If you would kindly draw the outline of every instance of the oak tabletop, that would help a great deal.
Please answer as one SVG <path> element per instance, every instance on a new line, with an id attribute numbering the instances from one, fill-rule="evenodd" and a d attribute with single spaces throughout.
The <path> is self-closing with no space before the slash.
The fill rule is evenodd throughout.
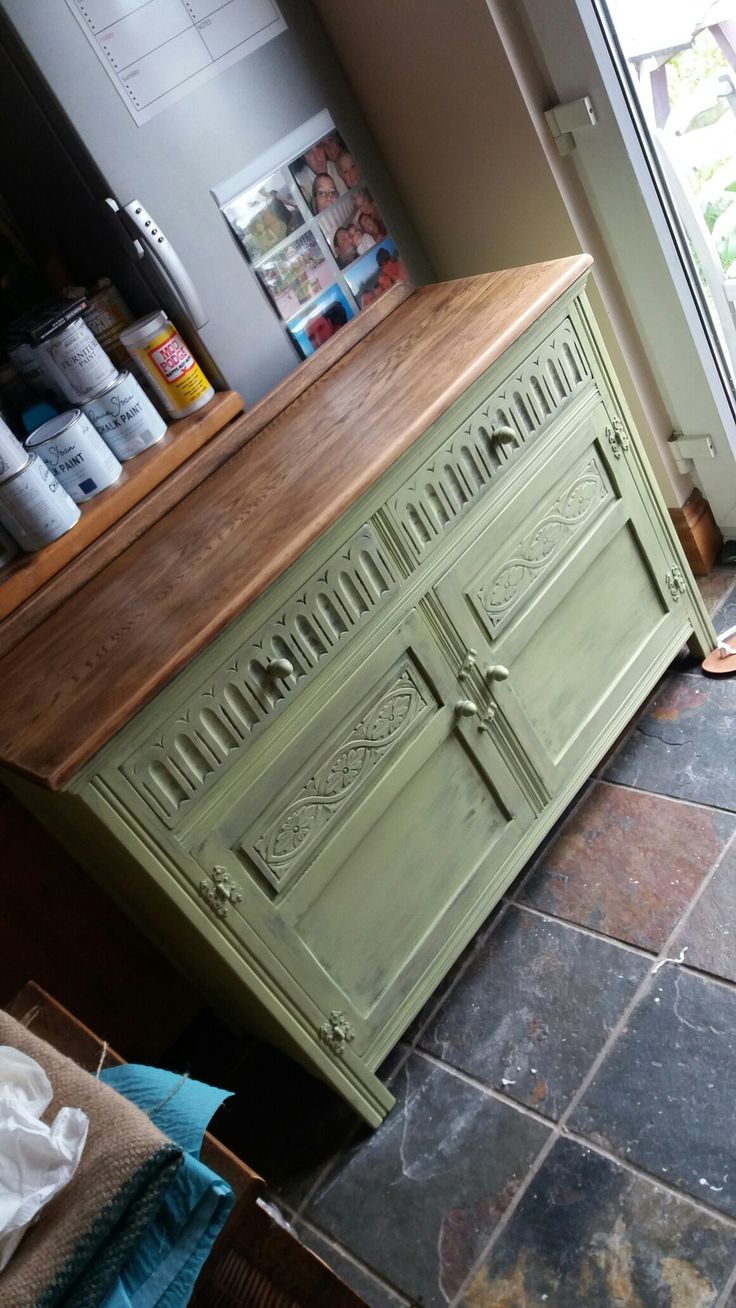
<path id="1" fill-rule="evenodd" d="M 587 271 L 592 259 L 582 255 L 419 288 L 271 421 L 266 421 L 258 434 L 113 561 L 75 593 L 0 660 L 0 763 L 53 790 L 62 787 L 139 709 L 298 558 L 555 300 Z"/>

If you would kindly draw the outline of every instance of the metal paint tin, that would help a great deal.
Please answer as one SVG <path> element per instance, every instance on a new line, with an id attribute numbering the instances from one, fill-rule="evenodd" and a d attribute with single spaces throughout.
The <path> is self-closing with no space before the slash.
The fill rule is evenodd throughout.
<path id="1" fill-rule="evenodd" d="M 0 483 L 0 522 L 25 551 L 34 552 L 64 534 L 79 521 L 81 511 L 41 459 L 31 454 L 25 467 Z"/>
<path id="2" fill-rule="evenodd" d="M 76 404 L 90 398 L 116 379 L 117 370 L 81 316 L 81 306 L 87 305 L 82 301 L 31 329 L 31 335 L 40 352 L 43 365 L 58 384 L 68 400 Z"/>
<path id="3" fill-rule="evenodd" d="M 0 417 L 0 481 L 21 470 L 27 462 L 28 455 L 21 442 L 16 438 L 11 430 Z"/>
<path id="4" fill-rule="evenodd" d="M 78 503 L 84 502 L 116 482 L 122 473 L 122 465 L 96 431 L 89 420 L 79 408 L 57 416 L 44 423 L 25 440 L 26 449 L 39 455 L 70 496 Z"/>
<path id="5" fill-rule="evenodd" d="M 182 418 L 196 411 L 213 397 L 214 389 L 201 370 L 182 338 L 164 312 L 159 311 L 137 321 L 120 333 L 120 339 L 132 357 L 138 360 L 145 370 L 167 410 L 174 419 Z"/>
<path id="6" fill-rule="evenodd" d="M 19 553 L 19 548 L 16 542 L 4 528 L 0 525 L 0 569 L 12 560 Z"/>
<path id="7" fill-rule="evenodd" d="M 120 460 L 128 460 L 162 439 L 168 429 L 165 421 L 145 394 L 139 383 L 128 370 L 123 370 L 115 381 L 97 396 L 83 405 L 84 412 L 93 424 L 97 432 Z"/>
<path id="8" fill-rule="evenodd" d="M 83 314 L 84 320 L 102 347 L 117 367 L 126 368 L 128 361 L 128 352 L 120 340 L 120 331 L 133 322 L 133 316 L 115 286 L 107 279 L 102 279 L 95 288 L 87 295 L 88 307 Z"/>

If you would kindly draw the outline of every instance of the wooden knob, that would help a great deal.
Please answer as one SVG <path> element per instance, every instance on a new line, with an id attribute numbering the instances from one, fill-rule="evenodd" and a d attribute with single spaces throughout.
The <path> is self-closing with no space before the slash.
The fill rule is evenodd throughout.
<path id="1" fill-rule="evenodd" d="M 492 427 L 491 434 L 492 439 L 502 442 L 517 441 L 517 434 L 510 426 L 504 425 L 501 425 Z"/>
<path id="2" fill-rule="evenodd" d="M 473 701 L 466 699 L 458 701 L 455 706 L 455 710 L 458 715 L 464 717 L 469 717 L 477 715 L 479 711 L 478 707 Z"/>
<path id="3" fill-rule="evenodd" d="M 510 674 L 508 668 L 501 664 L 497 665 L 491 665 L 487 668 L 486 675 L 486 679 L 489 681 L 501 681 L 507 679 Z"/>
<path id="4" fill-rule="evenodd" d="M 292 663 L 284 657 L 269 660 L 266 668 L 271 675 L 283 678 L 293 675 L 294 669 Z"/>

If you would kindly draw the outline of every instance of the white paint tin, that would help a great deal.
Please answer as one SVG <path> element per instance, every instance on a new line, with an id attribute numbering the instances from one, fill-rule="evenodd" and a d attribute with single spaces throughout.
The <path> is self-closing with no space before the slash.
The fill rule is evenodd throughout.
<path id="1" fill-rule="evenodd" d="M 55 323 L 48 323 L 37 333 L 38 345 L 43 364 L 60 387 L 68 400 L 75 404 L 85 401 L 113 382 L 117 374 L 117 370 L 83 319 L 79 316 L 57 327 Z"/>
<path id="2" fill-rule="evenodd" d="M 28 455 L 21 442 L 17 439 L 4 421 L 0 417 L 0 481 L 21 470 L 27 462 Z"/>
<path id="3" fill-rule="evenodd" d="M 27 438 L 25 444 L 27 450 L 38 454 L 71 497 L 78 503 L 84 502 L 116 482 L 122 473 L 122 466 L 81 410 L 76 409 L 47 420 Z"/>
<path id="4" fill-rule="evenodd" d="M 66 533 L 78 522 L 81 511 L 41 459 L 31 454 L 25 467 L 0 483 L 0 522 L 25 551 L 34 552 Z"/>
<path id="5" fill-rule="evenodd" d="M 123 370 L 114 382 L 100 394 L 83 405 L 84 412 L 90 420 L 98 433 L 120 460 L 128 460 L 162 439 L 168 429 L 166 423 L 129 371 Z"/>

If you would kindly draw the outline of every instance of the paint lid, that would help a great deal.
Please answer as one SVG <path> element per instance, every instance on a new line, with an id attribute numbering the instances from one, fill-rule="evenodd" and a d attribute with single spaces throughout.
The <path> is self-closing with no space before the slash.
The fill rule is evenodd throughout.
<path id="1" fill-rule="evenodd" d="M 169 321 L 165 312 L 160 310 L 137 320 L 120 332 L 119 338 L 126 348 L 134 348 L 145 345 L 149 340 L 167 327 Z"/>
<path id="2" fill-rule="evenodd" d="M 81 410 L 77 408 L 57 415 L 45 422 L 29 435 L 24 442 L 25 448 L 29 449 L 46 441 L 60 436 L 81 417 Z"/>
<path id="3" fill-rule="evenodd" d="M 67 304 L 55 305 L 52 311 L 30 325 L 28 333 L 32 343 L 38 344 L 43 342 L 66 328 L 75 320 L 81 317 L 82 313 L 87 307 L 87 299 L 83 297 Z"/>

